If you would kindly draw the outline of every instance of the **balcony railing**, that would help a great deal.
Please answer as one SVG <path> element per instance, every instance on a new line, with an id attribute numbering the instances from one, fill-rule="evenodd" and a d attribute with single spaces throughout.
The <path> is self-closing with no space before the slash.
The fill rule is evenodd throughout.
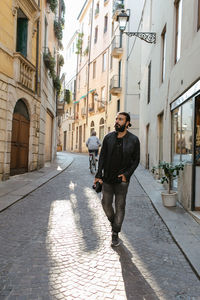
<path id="1" fill-rule="evenodd" d="M 123 54 L 122 41 L 122 36 L 115 36 L 112 42 L 112 44 L 111 55 L 116 58 L 121 58 L 122 54 Z"/>
<path id="2" fill-rule="evenodd" d="M 111 78 L 110 85 L 110 93 L 113 95 L 118 95 L 120 94 L 122 90 L 121 83 L 121 77 L 119 75 L 115 75 Z"/>
<path id="3" fill-rule="evenodd" d="M 22 85 L 32 91 L 36 90 L 35 89 L 35 77 L 36 69 L 34 65 L 29 61 L 21 54 L 17 52 L 15 53 L 14 54 L 14 64 L 15 76 L 15 80 Z"/>

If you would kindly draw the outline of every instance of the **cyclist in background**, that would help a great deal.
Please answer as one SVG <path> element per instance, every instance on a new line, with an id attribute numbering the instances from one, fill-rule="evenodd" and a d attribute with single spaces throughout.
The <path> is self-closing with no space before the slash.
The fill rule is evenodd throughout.
<path id="1" fill-rule="evenodd" d="M 95 159 L 98 160 L 98 152 L 100 145 L 101 147 L 101 143 L 100 141 L 96 136 L 96 132 L 94 131 L 92 131 L 91 135 L 88 139 L 86 143 L 86 145 L 88 148 L 89 153 L 95 152 Z"/>

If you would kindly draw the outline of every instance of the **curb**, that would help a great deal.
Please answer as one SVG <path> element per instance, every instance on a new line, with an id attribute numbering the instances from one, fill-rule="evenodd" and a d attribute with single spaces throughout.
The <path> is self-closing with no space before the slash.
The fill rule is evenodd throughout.
<path id="1" fill-rule="evenodd" d="M 41 180 L 43 179 L 42 178 L 38 179 L 38 182 L 40 182 L 38 185 L 34 183 L 33 184 L 34 188 L 30 189 L 31 190 L 27 192 L 23 195 L 21 195 L 17 196 L 15 200 L 12 200 L 11 198 L 10 204 L 5 204 L 5 207 L 1 208 L 0 209 L 0 213 L 4 211 L 8 208 L 10 207 L 36 190 L 40 187 L 42 186 L 63 172 L 73 163 L 74 159 L 75 158 L 71 158 L 71 161 L 65 164 L 63 164 L 63 169 L 58 171 L 56 170 L 53 171 L 49 173 L 49 178 Z M 9 197 L 9 195 L 14 196 L 14 192 L 11 192 L 6 195 L 7 196 Z M 1 201 L 1 196 L 0 199 Z"/>
<path id="2" fill-rule="evenodd" d="M 167 222 L 167 215 L 166 217 L 160 212 L 159 208 L 156 204 L 156 200 L 154 198 L 156 197 L 152 197 L 140 180 L 136 174 L 134 174 L 137 181 L 143 190 L 147 195 L 154 209 L 161 219 L 165 225 L 174 242 L 175 242 L 178 247 L 188 262 L 198 279 L 200 279 L 200 267 L 196 265 L 195 266 L 195 262 L 192 262 L 192 258 L 195 259 L 195 255 L 196 253 L 195 251 L 190 253 L 189 254 L 188 249 L 186 249 L 188 245 L 185 245 L 186 247 L 184 248 L 184 241 L 182 241 L 182 246 L 181 244 L 178 240 L 176 236 L 179 229 L 178 226 L 174 229 L 177 230 L 176 234 L 170 227 L 170 221 L 172 226 L 172 220 L 169 220 L 169 222 Z M 179 209 L 182 211 L 191 218 L 193 222 L 197 223 L 183 207 L 179 204 L 177 205 L 177 209 Z M 199 249 L 200 243 L 196 247 L 198 249 Z M 195 249 L 195 247 L 192 248 L 192 244 L 190 249 Z"/>

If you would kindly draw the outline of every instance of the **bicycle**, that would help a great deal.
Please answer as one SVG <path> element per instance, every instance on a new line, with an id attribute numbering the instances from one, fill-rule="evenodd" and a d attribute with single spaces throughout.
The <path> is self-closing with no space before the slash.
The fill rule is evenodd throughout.
<path id="1" fill-rule="evenodd" d="M 95 151 L 93 151 L 89 153 L 89 167 L 91 174 L 95 174 L 96 170 L 96 162 L 95 155 Z"/>

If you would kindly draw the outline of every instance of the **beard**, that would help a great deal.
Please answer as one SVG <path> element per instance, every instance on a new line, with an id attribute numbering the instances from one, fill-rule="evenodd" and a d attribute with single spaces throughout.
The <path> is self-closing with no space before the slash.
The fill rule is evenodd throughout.
<path id="1" fill-rule="evenodd" d="M 126 124 L 122 125 L 116 124 L 114 126 L 116 131 L 119 132 L 124 132 L 126 128 Z"/>

